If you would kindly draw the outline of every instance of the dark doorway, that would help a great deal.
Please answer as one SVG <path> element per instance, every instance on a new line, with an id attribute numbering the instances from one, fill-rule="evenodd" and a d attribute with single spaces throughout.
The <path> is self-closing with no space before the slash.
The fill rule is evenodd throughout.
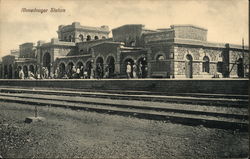
<path id="1" fill-rule="evenodd" d="M 90 78 L 91 75 L 92 63 L 93 62 L 89 61 L 86 63 L 86 69 L 85 70 L 87 73 L 87 77 L 84 78 Z"/>
<path id="2" fill-rule="evenodd" d="M 65 64 L 64 63 L 60 63 L 59 68 L 59 78 L 65 77 L 64 76 L 66 72 L 65 71 Z"/>
<path id="3" fill-rule="evenodd" d="M 103 58 L 102 57 L 98 57 L 96 61 L 96 77 L 99 78 L 103 78 L 104 72 L 103 66 L 104 68 L 103 63 Z"/>
<path id="4" fill-rule="evenodd" d="M 10 79 L 14 78 L 12 76 L 13 68 L 11 64 L 9 65 L 8 78 Z"/>
<path id="5" fill-rule="evenodd" d="M 4 73 L 4 78 L 7 79 L 8 77 L 8 66 L 6 65 L 4 65 L 4 71 L 3 75 Z"/>
<path id="6" fill-rule="evenodd" d="M 192 62 L 193 59 L 191 55 L 187 55 L 186 57 L 185 66 L 185 73 L 187 78 L 192 78 L 193 77 L 193 73 L 192 66 L 193 60 Z"/>
<path id="7" fill-rule="evenodd" d="M 138 71 L 139 69 L 139 78 L 146 78 L 147 76 L 147 61 L 146 57 L 143 57 L 141 58 L 137 61 Z"/>
<path id="8" fill-rule="evenodd" d="M 105 73 L 106 72 L 108 71 L 108 75 L 107 73 L 108 77 L 109 78 L 113 78 L 114 77 L 115 67 L 115 60 L 113 56 L 109 56 L 107 60 L 107 65 L 108 63 L 107 69 L 105 69 Z"/>
<path id="9" fill-rule="evenodd" d="M 69 62 L 71 63 L 68 63 L 67 69 L 68 73 L 68 78 L 73 78 L 73 72 L 74 74 L 73 70 L 72 70 L 74 65 L 73 62 Z"/>
<path id="10" fill-rule="evenodd" d="M 128 63 L 130 63 L 131 68 L 131 72 L 130 77 L 134 76 L 133 75 L 133 70 L 134 60 L 130 58 L 129 58 L 125 60 L 123 65 L 123 69 L 121 69 L 125 72 L 123 73 L 127 75 L 127 71 L 126 73 Z"/>
<path id="11" fill-rule="evenodd" d="M 243 59 L 241 58 L 239 58 L 237 62 L 237 73 L 238 77 L 243 78 L 244 76 L 244 70 Z"/>
<path id="12" fill-rule="evenodd" d="M 31 71 L 34 75 L 35 71 L 34 66 L 32 65 L 29 66 L 29 71 Z"/>
<path id="13" fill-rule="evenodd" d="M 203 72 L 205 72 L 209 73 L 209 68 L 210 70 L 209 65 L 209 59 L 206 55 L 203 59 L 203 60 L 202 64 Z"/>
<path id="14" fill-rule="evenodd" d="M 48 52 L 44 54 L 43 59 L 43 67 L 46 67 L 48 70 L 48 75 L 50 75 L 51 69 L 51 57 L 49 53 Z"/>
<path id="15" fill-rule="evenodd" d="M 24 77 L 27 78 L 28 76 L 28 68 L 25 64 L 25 66 L 23 66 Z"/>

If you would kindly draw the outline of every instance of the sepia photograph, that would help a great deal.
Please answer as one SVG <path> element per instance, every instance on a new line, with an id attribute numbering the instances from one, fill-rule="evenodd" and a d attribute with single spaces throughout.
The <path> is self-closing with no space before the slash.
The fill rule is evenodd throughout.
<path id="1" fill-rule="evenodd" d="M 218 158 L 245 159 L 249 158 L 249 42 L 249 0 L 53 0 L 0 0 L 0 159 L 11 158 L 112 158 L 159 159 L 211 159 Z"/>

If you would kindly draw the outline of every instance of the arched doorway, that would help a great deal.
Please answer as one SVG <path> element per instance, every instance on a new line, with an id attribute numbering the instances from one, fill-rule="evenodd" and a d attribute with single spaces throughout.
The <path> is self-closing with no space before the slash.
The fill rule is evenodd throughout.
<path id="1" fill-rule="evenodd" d="M 79 68 L 83 67 L 83 63 L 80 61 L 79 61 L 76 66 L 78 68 Z"/>
<path id="2" fill-rule="evenodd" d="M 97 36 L 95 36 L 94 39 L 97 40 L 100 38 Z"/>
<path id="3" fill-rule="evenodd" d="M 28 76 L 28 68 L 25 64 L 23 67 L 24 77 L 27 78 Z"/>
<path id="4" fill-rule="evenodd" d="M 72 70 L 74 65 L 73 62 L 69 62 L 67 68 L 68 76 L 69 78 L 73 78 L 73 71 Z"/>
<path id="5" fill-rule="evenodd" d="M 4 65 L 4 70 L 3 74 L 5 79 L 9 78 L 8 77 L 8 66 L 6 65 Z"/>
<path id="6" fill-rule="evenodd" d="M 84 67 L 83 63 L 80 61 L 79 61 L 76 66 L 77 71 L 77 78 L 79 78 L 83 77 Z M 79 71 L 81 72 L 78 73 L 78 71 Z M 78 69 L 79 69 L 79 70 L 78 70 Z"/>
<path id="7" fill-rule="evenodd" d="M 50 75 L 51 69 L 51 59 L 50 52 L 49 54 L 48 52 L 44 54 L 43 59 L 43 67 L 47 68 L 48 70 L 48 77 Z"/>
<path id="8" fill-rule="evenodd" d="M 192 66 L 193 60 L 192 56 L 189 54 L 187 56 L 186 54 L 185 68 L 185 73 L 187 78 L 192 78 L 193 74 Z"/>
<path id="9" fill-rule="evenodd" d="M 107 78 L 113 78 L 114 77 L 115 67 L 115 60 L 113 56 L 109 56 L 107 59 L 107 65 L 108 65 L 106 69 L 105 67 L 105 73 L 108 72 L 107 75 L 106 79 Z"/>
<path id="10" fill-rule="evenodd" d="M 104 73 L 103 64 L 104 61 L 102 57 L 98 57 L 96 60 L 96 77 L 99 78 L 103 78 Z"/>
<path id="11" fill-rule="evenodd" d="M 17 66 L 15 70 L 15 78 L 17 79 L 21 78 L 19 77 L 19 73 L 22 69 L 22 66 Z"/>
<path id="12" fill-rule="evenodd" d="M 123 66 L 123 70 L 126 75 L 127 75 L 127 72 L 126 71 L 128 63 L 130 63 L 131 68 L 131 72 L 130 77 L 132 77 L 133 70 L 134 60 L 130 58 L 127 58 L 124 62 Z"/>
<path id="13" fill-rule="evenodd" d="M 237 73 L 238 77 L 243 78 L 244 76 L 244 68 L 243 59 L 241 58 L 239 58 L 237 62 Z"/>
<path id="14" fill-rule="evenodd" d="M 10 79 L 14 78 L 12 76 L 13 69 L 11 63 L 9 66 L 8 74 L 8 78 Z"/>
<path id="15" fill-rule="evenodd" d="M 59 78 L 65 77 L 64 76 L 66 72 L 65 68 L 65 64 L 64 63 L 60 63 L 59 66 Z"/>
<path id="16" fill-rule="evenodd" d="M 29 66 L 29 71 L 31 71 L 34 75 L 35 71 L 34 66 L 32 65 Z"/>
<path id="17" fill-rule="evenodd" d="M 90 78 L 91 76 L 92 62 L 93 61 L 87 61 L 86 66 L 86 68 L 85 68 L 87 72 L 87 77 L 84 78 Z M 93 75 L 92 74 L 92 76 L 93 76 Z"/>
<path id="18" fill-rule="evenodd" d="M 210 61 L 208 57 L 206 55 L 203 59 L 202 66 L 202 71 L 208 73 L 209 73 L 209 69 L 210 69 L 209 65 L 209 61 Z"/>
<path id="19" fill-rule="evenodd" d="M 147 76 L 147 61 L 146 57 L 142 57 L 137 60 L 138 72 L 139 78 L 146 78 Z"/>

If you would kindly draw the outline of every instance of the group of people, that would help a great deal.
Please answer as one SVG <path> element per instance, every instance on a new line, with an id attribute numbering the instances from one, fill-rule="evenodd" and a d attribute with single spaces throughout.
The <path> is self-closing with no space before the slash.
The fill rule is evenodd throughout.
<path id="1" fill-rule="evenodd" d="M 114 67 L 109 66 L 103 67 L 102 63 L 97 63 L 95 70 L 93 66 L 94 65 L 91 65 L 85 68 L 82 66 L 78 66 L 80 67 L 73 66 L 67 70 L 57 67 L 56 68 L 53 73 L 52 71 L 51 73 L 50 68 L 44 67 L 42 67 L 40 72 L 38 71 L 34 72 L 30 71 L 24 72 L 22 68 L 19 69 L 18 75 L 19 79 L 91 79 L 98 78 L 96 79 L 109 78 L 115 78 Z M 147 75 L 147 66 L 145 65 L 141 62 L 137 65 L 135 61 L 132 65 L 131 62 L 128 62 L 126 68 L 127 78 L 145 78 Z"/>
<path id="2" fill-rule="evenodd" d="M 55 77 L 53 78 L 71 79 L 91 79 L 95 78 L 99 79 L 106 78 L 111 78 L 113 77 L 112 72 L 113 72 L 111 67 L 109 66 L 105 67 L 105 69 L 104 69 L 102 64 L 101 63 L 97 63 L 95 70 L 92 65 L 91 65 L 86 68 L 82 67 L 84 66 L 77 67 L 73 66 L 67 71 L 62 70 L 57 67 L 55 71 Z"/>
<path id="3" fill-rule="evenodd" d="M 36 79 L 36 78 L 33 72 L 29 71 L 28 71 L 26 76 L 23 70 L 24 69 L 20 69 L 18 73 L 18 78 L 21 79 L 26 79 L 24 78 L 29 79 Z"/>
<path id="4" fill-rule="evenodd" d="M 128 62 L 126 68 L 127 77 L 128 79 L 133 78 L 145 78 L 147 75 L 147 66 L 145 65 L 141 62 L 140 61 L 138 65 L 137 65 L 135 60 L 133 64 L 130 63 L 132 62 Z"/>

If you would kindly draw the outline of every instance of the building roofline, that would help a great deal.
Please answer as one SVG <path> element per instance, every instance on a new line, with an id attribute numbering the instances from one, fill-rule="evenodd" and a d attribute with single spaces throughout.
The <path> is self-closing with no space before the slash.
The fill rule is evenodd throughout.
<path id="1" fill-rule="evenodd" d="M 173 24 L 175 25 L 170 25 L 171 28 L 178 27 L 192 27 L 204 30 L 205 31 L 209 30 L 207 29 L 196 25 L 188 24 Z"/>
<path id="2" fill-rule="evenodd" d="M 145 25 L 141 24 L 126 24 L 112 29 L 112 30 L 116 30 L 127 26 L 142 26 L 142 29 L 144 29 Z"/>

